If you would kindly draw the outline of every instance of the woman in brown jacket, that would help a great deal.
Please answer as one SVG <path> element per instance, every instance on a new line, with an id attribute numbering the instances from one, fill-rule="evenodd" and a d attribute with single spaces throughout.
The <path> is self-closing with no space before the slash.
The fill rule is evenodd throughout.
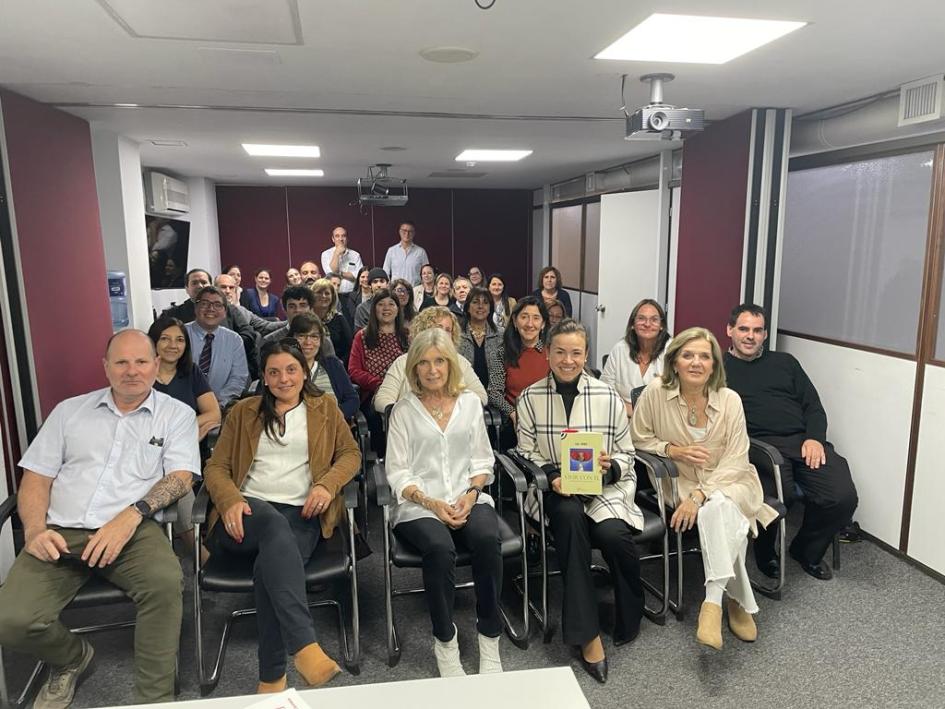
<path id="1" fill-rule="evenodd" d="M 260 355 L 263 394 L 239 401 L 227 415 L 220 438 L 203 474 L 214 508 L 209 518 L 208 545 L 213 553 L 246 554 L 255 556 L 254 583 L 258 627 L 259 693 L 285 690 L 287 653 L 294 655 L 294 665 L 309 686 L 321 686 L 341 671 L 338 665 L 320 649 L 307 605 L 304 567 L 322 537 L 329 538 L 345 516 L 342 487 L 353 478 L 360 464 L 360 453 L 339 407 L 310 381 L 304 356 L 293 339 L 266 343 Z"/>

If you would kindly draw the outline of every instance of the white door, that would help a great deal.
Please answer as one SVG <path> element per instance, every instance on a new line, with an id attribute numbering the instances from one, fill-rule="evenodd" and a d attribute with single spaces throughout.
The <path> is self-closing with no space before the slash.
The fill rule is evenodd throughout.
<path id="1" fill-rule="evenodd" d="M 666 259 L 660 257 L 665 240 L 661 238 L 660 191 L 655 189 L 642 191 L 601 196 L 597 339 L 596 349 L 598 366 L 602 366 L 602 358 L 623 337 L 630 312 L 635 304 L 643 298 L 660 299 L 660 266 Z"/>

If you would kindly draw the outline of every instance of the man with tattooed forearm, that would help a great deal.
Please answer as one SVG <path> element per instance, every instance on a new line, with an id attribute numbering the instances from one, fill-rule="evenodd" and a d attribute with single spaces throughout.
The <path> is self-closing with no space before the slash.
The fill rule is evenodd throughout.
<path id="1" fill-rule="evenodd" d="M 182 613 L 181 568 L 155 517 L 191 490 L 193 476 L 201 474 L 196 419 L 191 407 L 152 389 L 159 365 L 152 340 L 140 330 L 124 330 L 110 338 L 103 363 L 109 387 L 63 401 L 54 409 L 19 463 L 24 472 L 18 493 L 18 512 L 24 527 L 25 543 L 0 591 L 0 645 L 36 655 L 50 664 L 50 672 L 33 705 L 39 709 L 70 706 L 78 681 L 91 663 L 94 648 L 81 636 L 71 634 L 59 619 L 59 614 L 94 572 L 125 591 L 136 602 L 135 655 L 135 702 L 173 701 L 175 663 Z"/>

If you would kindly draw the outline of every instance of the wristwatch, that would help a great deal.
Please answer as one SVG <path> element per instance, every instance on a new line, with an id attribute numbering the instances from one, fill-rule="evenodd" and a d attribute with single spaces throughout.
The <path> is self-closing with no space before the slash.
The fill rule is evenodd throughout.
<path id="1" fill-rule="evenodd" d="M 141 515 L 144 519 L 150 518 L 153 513 L 151 506 L 144 500 L 139 500 L 131 505 L 131 507 L 135 508 Z"/>

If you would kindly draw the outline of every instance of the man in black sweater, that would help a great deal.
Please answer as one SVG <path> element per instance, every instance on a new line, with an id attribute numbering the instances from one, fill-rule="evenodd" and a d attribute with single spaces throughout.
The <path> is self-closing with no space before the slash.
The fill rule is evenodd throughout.
<path id="1" fill-rule="evenodd" d="M 772 445 L 779 450 L 784 460 L 781 473 L 785 502 L 789 504 L 795 493 L 795 484 L 803 491 L 805 508 L 802 525 L 790 546 L 790 554 L 809 575 L 822 580 L 831 579 L 832 571 L 823 558 L 835 534 L 850 522 L 859 500 L 846 462 L 826 439 L 827 417 L 814 386 L 796 359 L 788 353 L 767 351 L 763 347 L 767 335 L 765 310 L 756 304 L 741 304 L 732 311 L 726 331 L 733 344 L 724 357 L 728 386 L 740 395 L 744 407 L 749 435 Z M 770 529 L 761 531 L 754 546 L 757 565 L 767 576 L 778 577 L 778 562 L 775 546 L 777 527 L 772 524 Z M 774 481 L 762 476 L 762 482 L 766 495 L 775 495 Z"/>

